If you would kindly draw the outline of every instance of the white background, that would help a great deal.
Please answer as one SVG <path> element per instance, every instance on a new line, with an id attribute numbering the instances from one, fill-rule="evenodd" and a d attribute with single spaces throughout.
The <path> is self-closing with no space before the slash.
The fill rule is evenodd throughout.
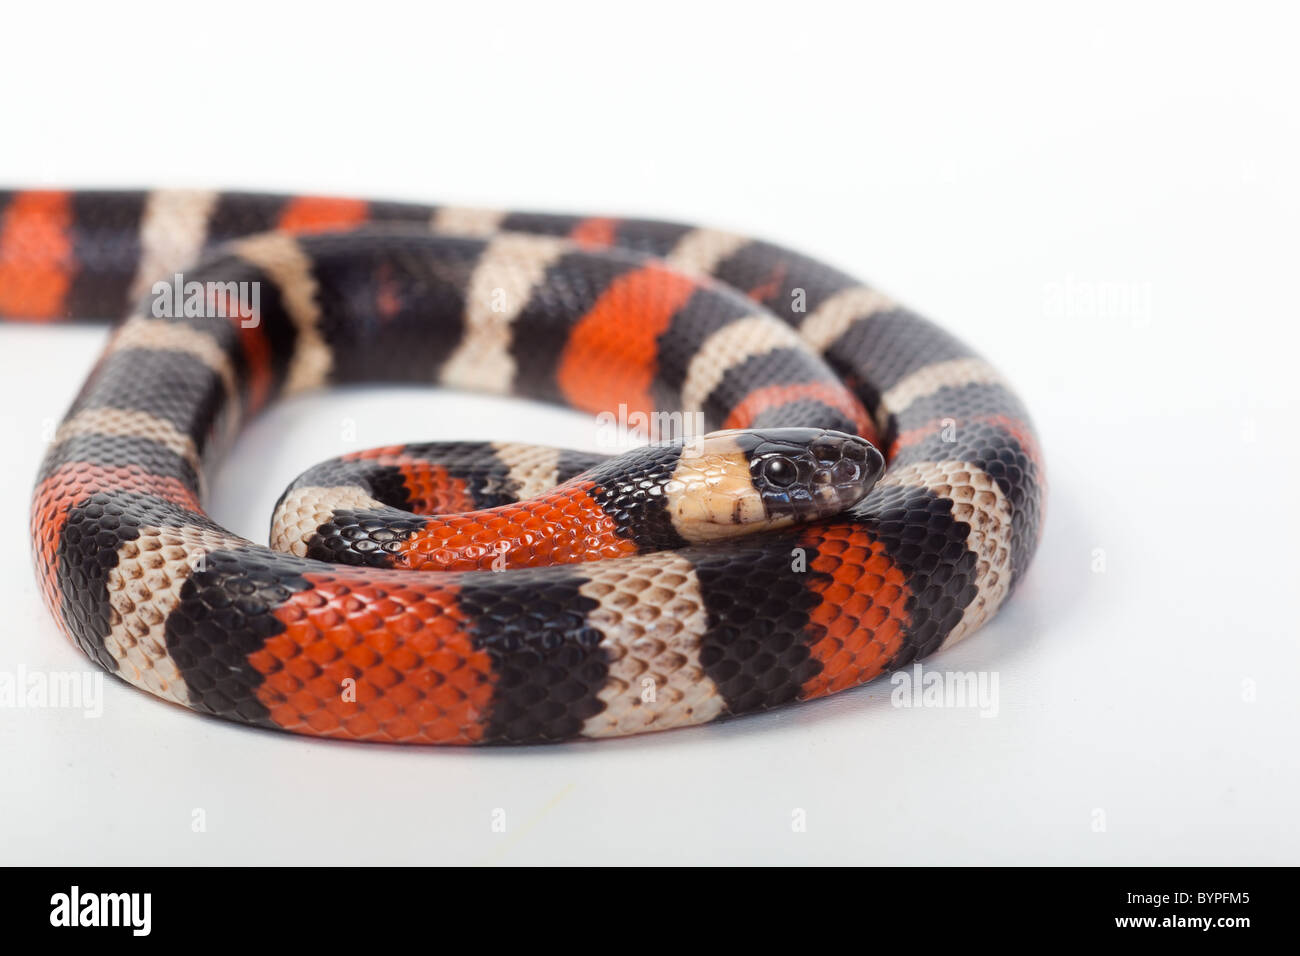
<path id="1" fill-rule="evenodd" d="M 425 750 L 306 740 L 200 718 L 109 679 L 100 720 L 61 710 L 0 709 L 0 860 L 54 863 L 422 862 L 1297 863 L 1298 693 L 1296 329 L 1300 154 L 1294 19 L 1282 6 L 1080 5 L 1076 8 L 779 4 L 616 4 L 421 10 L 371 3 L 285 14 L 268 4 L 83 8 L 74 15 L 11 3 L 2 17 L 0 181 L 10 185 L 243 187 L 584 212 L 619 212 L 708 223 L 774 238 L 867 278 L 965 336 L 1017 382 L 1042 431 L 1051 484 L 1046 533 L 1032 573 L 993 625 L 930 663 L 999 675 L 999 712 L 893 708 L 886 680 L 819 702 L 726 724 L 638 738 L 535 749 Z M 299 398 L 258 420 L 215 479 L 210 512 L 236 531 L 262 541 L 278 490 L 309 463 L 347 449 L 413 439 L 513 439 L 592 447 L 592 422 L 571 412 L 431 390 L 371 390 Z M 0 420 L 4 425 L 0 566 L 6 608 L 0 671 L 86 669 L 39 603 L 28 552 L 27 507 L 46 429 L 63 414 L 104 340 L 103 329 L 0 328 Z M 506 811 L 507 832 L 491 832 L 494 809 Z M 191 832 L 194 809 L 206 811 L 206 833 Z M 807 832 L 792 831 L 795 808 L 806 811 Z M 351 418 L 358 441 L 344 442 L 340 422 Z"/>

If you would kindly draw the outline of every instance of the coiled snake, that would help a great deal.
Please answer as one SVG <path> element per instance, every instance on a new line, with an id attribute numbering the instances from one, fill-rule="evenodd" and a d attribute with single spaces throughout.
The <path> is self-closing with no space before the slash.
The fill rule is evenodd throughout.
<path id="1" fill-rule="evenodd" d="M 0 318 L 55 321 L 124 316 L 55 436 L 39 473 L 31 515 L 39 587 L 59 626 L 102 668 L 160 697 L 208 715 L 311 735 L 404 743 L 521 743 L 622 735 L 711 721 L 851 688 L 967 636 L 992 616 L 1026 571 L 1038 540 L 1043 483 L 1039 449 L 1025 409 L 997 372 L 952 336 L 839 271 L 762 241 L 665 222 L 232 193 L 0 191 Z M 597 413 L 700 412 L 710 433 L 611 457 L 499 442 L 395 446 L 343 457 L 308 470 L 283 496 L 272 524 L 272 551 L 220 528 L 200 507 L 203 475 L 249 419 L 276 397 L 335 382 L 428 382 L 550 400 Z"/>

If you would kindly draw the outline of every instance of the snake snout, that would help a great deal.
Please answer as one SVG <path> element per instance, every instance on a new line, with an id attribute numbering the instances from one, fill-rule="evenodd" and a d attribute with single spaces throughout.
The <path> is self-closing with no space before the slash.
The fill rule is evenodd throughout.
<path id="1" fill-rule="evenodd" d="M 869 442 L 856 436 L 828 432 L 826 436 L 810 448 L 810 454 L 815 461 L 810 485 L 814 501 L 821 516 L 838 512 L 858 502 L 869 492 L 884 471 L 884 456 Z"/>

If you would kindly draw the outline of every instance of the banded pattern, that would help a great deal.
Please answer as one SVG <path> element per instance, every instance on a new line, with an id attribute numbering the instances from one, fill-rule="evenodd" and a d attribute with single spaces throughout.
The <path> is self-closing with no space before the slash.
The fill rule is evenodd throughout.
<path id="1" fill-rule="evenodd" d="M 1030 565 L 1042 523 L 1043 460 L 1027 413 L 1000 374 L 951 335 L 839 271 L 762 241 L 676 224 L 630 219 L 513 213 L 352 200 L 229 193 L 0 191 L 0 319 L 47 322 L 123 318 L 57 434 L 39 474 L 32 509 L 33 548 L 42 594 L 60 626 L 99 666 L 156 695 L 206 714 L 293 732 L 361 740 L 438 744 L 527 743 L 625 734 L 695 724 L 813 698 L 857 685 L 967 636 L 995 614 Z M 815 427 L 859 434 L 885 450 L 888 474 L 862 502 L 831 520 L 714 544 L 687 541 L 670 504 L 635 526 L 618 524 L 627 475 L 601 472 L 601 457 L 514 445 L 395 446 L 332 462 L 305 473 L 281 499 L 268 550 L 218 528 L 201 509 L 204 476 L 248 419 L 280 395 L 329 384 L 366 381 L 440 383 L 565 403 L 588 411 L 701 412 L 709 428 Z M 494 572 L 496 531 L 474 524 L 483 509 L 512 509 L 517 532 L 540 515 L 538 499 L 569 529 L 594 529 L 600 560 L 541 567 L 531 557 Z M 205 287 L 257 283 L 255 310 L 219 318 L 161 313 L 154 283 L 178 274 Z M 368 525 L 382 511 L 449 514 L 476 570 L 396 570 L 438 566 L 440 542 L 420 538 L 422 526 Z"/>

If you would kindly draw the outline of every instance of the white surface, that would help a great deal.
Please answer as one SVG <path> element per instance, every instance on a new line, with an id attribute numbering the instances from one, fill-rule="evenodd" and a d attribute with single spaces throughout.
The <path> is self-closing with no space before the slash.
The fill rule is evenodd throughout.
<path id="1" fill-rule="evenodd" d="M 1039 9 L 786 4 L 710 13 L 697 4 L 429 11 L 369 5 L 306 17 L 226 3 L 199 13 L 170 4 L 133 16 L 115 6 L 79 11 L 75 21 L 32 4 L 5 9 L 0 87 L 10 91 L 0 132 L 0 181 L 11 184 L 216 186 L 298 190 L 686 219 L 767 235 L 861 274 L 967 337 L 1016 381 L 1041 428 L 1052 483 L 1046 532 L 1033 572 L 994 624 L 930 664 L 999 675 L 999 711 L 892 708 L 888 682 L 765 716 L 658 736 L 529 750 L 412 750 L 312 741 L 202 719 L 109 680 L 100 720 L 64 710 L 0 710 L 0 860 L 27 862 L 939 862 L 1298 863 L 1298 568 L 1296 342 L 1300 135 L 1294 16 L 1281 7 L 1085 6 L 1070 14 Z M 248 432 L 214 482 L 213 515 L 261 541 L 281 486 L 308 464 L 351 447 L 442 438 L 528 439 L 592 446 L 592 424 L 574 413 L 448 393 L 375 389 L 308 398 L 278 407 Z M 102 343 L 102 330 L 0 328 L 0 408 L 5 446 L 0 560 L 7 616 L 0 671 L 85 669 L 39 603 L 28 554 L 27 505 L 46 425 L 61 416 Z M 1090 305 L 1087 291 L 1128 294 L 1127 305 Z M 356 420 L 357 442 L 341 441 L 342 419 Z M 206 811 L 207 832 L 191 832 L 193 809 Z M 794 809 L 806 811 L 806 833 L 791 829 Z"/>

